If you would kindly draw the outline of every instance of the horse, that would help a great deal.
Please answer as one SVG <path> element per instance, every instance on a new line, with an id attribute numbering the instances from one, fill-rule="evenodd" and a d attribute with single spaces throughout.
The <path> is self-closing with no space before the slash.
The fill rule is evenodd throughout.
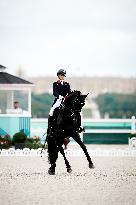
<path id="1" fill-rule="evenodd" d="M 47 137 L 48 149 L 49 159 L 51 166 L 48 171 L 49 175 L 54 175 L 55 173 L 56 161 L 58 157 L 58 152 L 59 152 L 63 155 L 68 173 L 72 173 L 72 169 L 67 159 L 66 158 L 65 153 L 63 147 L 64 139 L 67 137 L 72 137 L 80 146 L 84 152 L 89 163 L 89 168 L 94 168 L 93 162 L 92 161 L 89 155 L 86 147 L 82 141 L 80 137 L 80 133 L 85 130 L 81 127 L 81 116 L 80 111 L 81 113 L 82 108 L 85 104 L 85 100 L 88 94 L 87 95 L 83 95 L 80 91 L 74 90 L 69 94 L 61 104 L 60 107 L 55 109 L 53 115 L 54 116 L 49 116 L 48 121 Z"/>

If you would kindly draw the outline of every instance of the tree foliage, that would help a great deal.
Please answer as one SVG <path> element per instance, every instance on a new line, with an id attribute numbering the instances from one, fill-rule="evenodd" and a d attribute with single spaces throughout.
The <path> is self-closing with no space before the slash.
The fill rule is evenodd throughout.
<path id="1" fill-rule="evenodd" d="M 107 93 L 105 94 L 101 94 L 95 99 L 97 104 L 98 104 L 99 109 L 102 117 L 104 117 L 105 113 L 108 113 L 110 118 L 124 118 L 122 117 L 131 118 L 133 115 L 136 116 L 136 93 L 132 94 L 123 94 L 111 93 Z"/>
<path id="2" fill-rule="evenodd" d="M 43 118 L 47 118 L 49 113 L 49 111 L 53 103 L 54 99 L 53 95 L 48 94 L 50 93 L 36 94 L 32 93 L 32 116 L 34 117 Z"/>

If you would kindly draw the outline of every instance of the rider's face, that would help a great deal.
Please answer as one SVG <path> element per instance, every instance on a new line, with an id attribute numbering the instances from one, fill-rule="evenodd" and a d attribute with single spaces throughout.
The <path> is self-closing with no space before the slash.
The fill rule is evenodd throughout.
<path id="1" fill-rule="evenodd" d="M 64 80 L 65 76 L 63 75 L 58 75 L 58 77 L 60 80 Z"/>

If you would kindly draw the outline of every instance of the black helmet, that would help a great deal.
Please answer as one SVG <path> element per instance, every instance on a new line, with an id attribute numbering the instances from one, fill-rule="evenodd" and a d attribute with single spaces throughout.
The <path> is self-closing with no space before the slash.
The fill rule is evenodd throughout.
<path id="1" fill-rule="evenodd" d="M 66 71 L 64 69 L 60 69 L 59 71 L 58 69 L 57 76 L 60 75 L 64 75 L 66 78 Z"/>

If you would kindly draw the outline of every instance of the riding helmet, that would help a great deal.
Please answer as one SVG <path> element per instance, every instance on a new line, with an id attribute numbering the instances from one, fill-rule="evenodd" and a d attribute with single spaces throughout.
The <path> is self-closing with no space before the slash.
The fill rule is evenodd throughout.
<path id="1" fill-rule="evenodd" d="M 59 71 L 58 69 L 57 76 L 60 75 L 64 75 L 66 78 L 66 71 L 64 69 L 60 69 Z"/>

